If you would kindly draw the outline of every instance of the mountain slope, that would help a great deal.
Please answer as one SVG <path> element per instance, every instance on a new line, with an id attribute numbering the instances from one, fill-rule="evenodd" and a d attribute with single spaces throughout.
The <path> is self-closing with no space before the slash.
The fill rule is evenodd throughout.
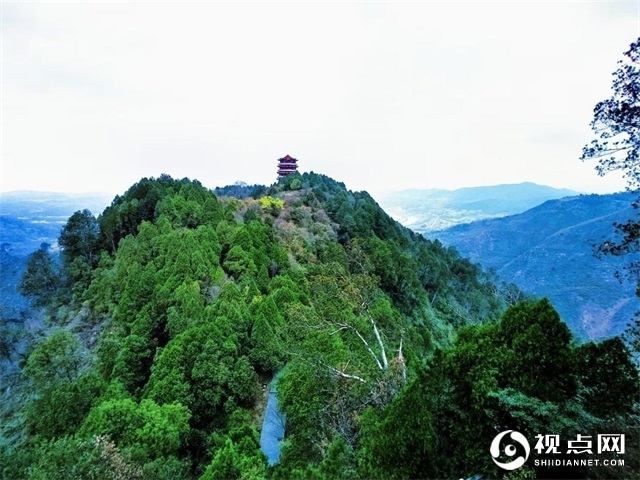
<path id="1" fill-rule="evenodd" d="M 630 205 L 634 198 L 628 193 L 607 195 L 585 195 L 549 201 L 522 214 L 460 225 L 430 235 L 448 245 L 455 246 L 462 254 L 486 267 L 495 269 L 500 277 L 535 295 L 548 297 L 577 336 L 586 339 L 601 338 L 621 333 L 640 305 L 635 295 L 635 286 L 628 282 L 619 283 L 614 274 L 630 261 L 626 258 L 607 257 L 600 259 L 593 257 L 594 246 L 613 236 L 613 222 L 624 222 L 635 214 Z"/>
<path id="2" fill-rule="evenodd" d="M 0 315 L 6 319 L 22 318 L 29 315 L 29 302 L 18 293 L 17 286 L 25 269 L 29 255 L 41 247 L 41 243 L 47 243 L 55 247 L 61 230 L 69 217 L 74 211 L 88 207 L 96 215 L 111 201 L 111 197 L 101 194 L 79 194 L 29 191 L 15 191 L 0 194 Z"/>
<path id="3" fill-rule="evenodd" d="M 29 301 L 18 293 L 18 287 L 22 274 L 26 270 L 27 256 L 14 256 L 5 249 L 0 246 L 0 318 L 5 319 L 19 319 L 28 312 L 30 308 Z"/>
<path id="4" fill-rule="evenodd" d="M 64 281 L 57 281 L 45 250 L 25 278 L 52 293 L 41 298 L 42 289 L 33 288 L 33 295 L 47 302 L 48 328 L 42 331 L 8 387 L 0 390 L 0 478 L 189 479 L 266 478 L 461 478 L 480 471 L 495 478 L 500 472 L 481 440 L 494 437 L 497 421 L 532 438 L 540 431 L 556 431 L 569 438 L 631 411 L 637 388 L 637 375 L 622 342 L 578 346 L 548 300 L 514 304 L 488 274 L 437 241 L 430 241 L 393 221 L 366 192 L 351 192 L 340 183 L 322 175 L 306 174 L 284 178 L 255 198 L 219 198 L 196 181 L 166 177 L 141 180 L 109 206 L 97 220 L 86 211 L 73 213 L 59 237 Z M 278 404 L 286 419 L 279 462 L 270 466 L 258 441 L 265 393 L 276 372 Z M 20 355 L 3 334 L 0 338 L 0 359 L 15 360 Z M 528 467 L 527 478 L 558 478 L 557 472 Z M 590 471 L 573 471 L 570 477 L 597 477 Z M 587 367 L 601 361 L 593 376 Z"/>
<path id="5" fill-rule="evenodd" d="M 340 433 L 348 439 L 358 436 L 357 414 L 370 404 L 382 406 L 391 401 L 406 380 L 408 368 L 440 346 L 450 345 L 456 327 L 498 319 L 505 305 L 485 273 L 452 250 L 421 237 L 390 218 L 366 192 L 351 192 L 342 184 L 322 175 L 307 174 L 282 180 L 256 199 L 220 198 L 197 182 L 170 178 L 142 179 L 103 211 L 98 220 L 83 211 L 72 214 L 61 235 L 63 269 L 66 281 L 52 282 L 59 289 L 50 296 L 50 323 L 61 327 L 44 337 L 25 367 L 25 384 L 5 393 L 11 405 L 20 393 L 35 393 L 25 421 L 26 430 L 0 429 L 0 469 L 9 468 L 14 478 L 25 477 L 21 465 L 41 462 L 42 478 L 52 478 L 48 467 L 53 450 L 46 442 L 26 453 L 16 446 L 36 435 L 48 440 L 73 442 L 63 450 L 99 456 L 94 437 L 108 434 L 129 462 L 149 472 L 150 478 L 232 478 L 242 477 L 237 471 L 219 470 L 228 463 L 211 454 L 232 455 L 242 444 L 243 470 L 265 470 L 256 435 L 260 388 L 279 369 L 283 396 L 299 377 L 290 369 L 302 368 L 317 375 L 306 388 L 295 388 L 295 398 L 283 403 L 292 438 L 310 460 L 322 456 L 324 440 Z M 320 400 L 324 410 L 311 417 L 296 414 L 297 403 L 307 408 Z M 342 425 L 331 425 L 336 407 L 349 412 Z M 219 441 L 230 442 L 227 454 Z M 324 392 L 313 399 L 315 387 Z"/>
<path id="6" fill-rule="evenodd" d="M 491 186 L 463 188 L 455 190 L 429 189 L 423 190 L 406 190 L 387 194 L 381 197 L 381 205 L 391 216 L 416 232 L 423 233 L 448 228 L 455 225 L 488 218 L 501 217 L 523 212 L 548 200 L 574 195 L 578 192 L 566 189 L 558 189 L 529 182 L 518 184 L 508 184 Z"/>

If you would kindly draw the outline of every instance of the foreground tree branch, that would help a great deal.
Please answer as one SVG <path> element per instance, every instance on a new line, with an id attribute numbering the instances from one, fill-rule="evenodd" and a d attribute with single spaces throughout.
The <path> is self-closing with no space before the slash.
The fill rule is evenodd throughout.
<path id="1" fill-rule="evenodd" d="M 333 367 L 329 366 L 329 369 L 333 374 L 342 378 L 359 381 L 359 382 L 364 383 L 368 383 L 363 378 L 356 375 L 354 375 L 348 374 L 343 371 Z"/>

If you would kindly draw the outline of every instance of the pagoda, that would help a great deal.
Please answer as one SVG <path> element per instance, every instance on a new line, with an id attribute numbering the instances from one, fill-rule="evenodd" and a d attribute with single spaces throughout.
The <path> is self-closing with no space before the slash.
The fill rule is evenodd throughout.
<path id="1" fill-rule="evenodd" d="M 287 154 L 286 156 L 278 160 L 278 178 L 280 179 L 288 175 L 297 173 L 297 159 L 292 157 Z"/>

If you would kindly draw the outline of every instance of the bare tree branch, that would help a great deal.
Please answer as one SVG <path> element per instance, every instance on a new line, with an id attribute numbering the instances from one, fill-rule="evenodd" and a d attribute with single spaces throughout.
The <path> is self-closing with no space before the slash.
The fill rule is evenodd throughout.
<path id="1" fill-rule="evenodd" d="M 333 367 L 329 366 L 329 368 L 334 374 L 334 375 L 347 379 L 356 380 L 362 383 L 366 383 L 366 381 L 362 378 L 356 375 L 354 375 L 348 374 L 343 371 L 337 369 Z"/>
<path id="2" fill-rule="evenodd" d="M 398 357 L 401 367 L 401 371 L 402 375 L 403 383 L 406 383 L 406 364 L 402 351 L 403 343 L 403 339 L 401 336 L 400 341 L 400 343 L 398 353 Z"/>
<path id="3" fill-rule="evenodd" d="M 349 329 L 353 331 L 363 343 L 367 349 L 374 359 L 377 365 L 380 370 L 386 370 L 387 366 L 385 357 L 383 357 L 384 362 L 384 366 L 377 357 L 375 353 L 372 349 L 369 344 L 359 331 L 353 326 L 344 323 L 334 322 L 337 326 L 341 327 L 339 329 L 332 333 L 332 335 L 337 332 L 344 329 Z"/>
<path id="4" fill-rule="evenodd" d="M 388 369 L 388 363 L 384 346 L 380 334 L 373 318 L 370 314 L 369 319 L 373 328 L 375 336 L 381 351 L 382 361 L 382 366 L 385 371 Z"/>

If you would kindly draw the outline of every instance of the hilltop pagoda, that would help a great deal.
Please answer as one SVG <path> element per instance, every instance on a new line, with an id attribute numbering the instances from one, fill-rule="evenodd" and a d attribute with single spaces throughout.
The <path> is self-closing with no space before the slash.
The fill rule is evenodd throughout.
<path id="1" fill-rule="evenodd" d="M 297 173 L 297 159 L 292 157 L 287 154 L 286 156 L 278 160 L 278 178 L 280 179 L 288 175 Z"/>

